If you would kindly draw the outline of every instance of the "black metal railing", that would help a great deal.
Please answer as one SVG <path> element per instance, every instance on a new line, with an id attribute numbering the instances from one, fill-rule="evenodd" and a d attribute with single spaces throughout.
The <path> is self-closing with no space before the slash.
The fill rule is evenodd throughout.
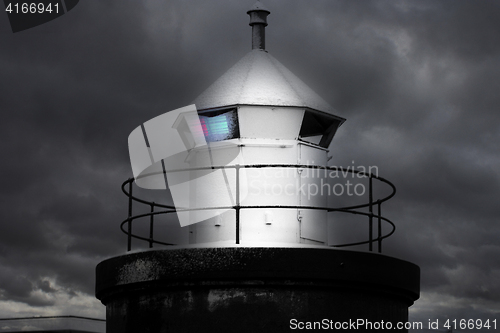
<path id="1" fill-rule="evenodd" d="M 132 247 L 132 238 L 139 239 L 147 242 L 152 249 L 154 244 L 165 245 L 175 245 L 177 244 L 167 243 L 154 239 L 154 217 L 158 215 L 174 213 L 178 211 L 211 210 L 222 209 L 234 209 L 236 214 L 236 244 L 240 244 L 240 209 L 247 209 L 283 208 L 294 209 L 304 209 L 325 210 L 329 212 L 340 212 L 358 215 L 363 215 L 368 217 L 368 240 L 358 242 L 330 245 L 332 247 L 345 247 L 368 244 L 369 251 L 373 251 L 373 244 L 377 242 L 377 252 L 382 253 L 382 240 L 392 235 L 395 231 L 395 226 L 393 222 L 381 215 L 382 203 L 388 200 L 394 196 L 396 192 L 395 186 L 389 181 L 372 173 L 363 172 L 349 168 L 344 168 L 332 166 L 304 165 L 282 164 L 260 164 L 256 165 L 233 165 L 202 167 L 178 170 L 170 170 L 166 172 L 179 172 L 214 169 L 236 169 L 236 201 L 234 206 L 195 208 L 177 208 L 171 205 L 161 204 L 151 201 L 141 199 L 133 195 L 133 188 L 134 178 L 130 178 L 122 184 L 122 191 L 128 196 L 129 200 L 128 217 L 121 223 L 120 228 L 127 236 L 127 250 L 130 251 Z M 353 173 L 368 178 L 368 202 L 363 204 L 341 207 L 297 206 L 299 205 L 270 205 L 266 206 L 260 205 L 249 206 L 241 205 L 239 197 L 240 187 L 239 171 L 244 168 L 277 168 L 318 169 L 335 171 L 344 173 L 342 174 Z M 393 191 L 390 194 L 380 199 L 373 200 L 373 178 L 389 185 Z M 133 221 L 139 219 L 149 217 L 149 237 L 144 237 L 134 234 L 132 226 Z M 136 215 L 133 215 L 133 201 L 150 207 L 150 212 Z M 382 236 L 382 221 L 386 222 L 392 227 L 391 231 Z M 377 221 L 377 237 L 374 238 L 373 231 L 373 223 L 375 218 Z M 368 212 L 359 211 L 364 208 L 368 208 Z M 377 210 L 377 214 L 373 214 L 375 206 Z M 155 208 L 164 209 L 159 211 Z M 127 230 L 124 229 L 126 224 Z"/>

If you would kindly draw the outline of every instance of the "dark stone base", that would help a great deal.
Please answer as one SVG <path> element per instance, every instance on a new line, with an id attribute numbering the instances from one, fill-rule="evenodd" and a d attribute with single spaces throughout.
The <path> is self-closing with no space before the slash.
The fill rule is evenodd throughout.
<path id="1" fill-rule="evenodd" d="M 107 307 L 107 333 L 146 332 L 289 332 L 310 325 L 317 328 L 334 329 L 336 323 L 353 328 L 352 323 L 359 323 L 358 331 L 379 331 L 377 325 L 408 321 L 408 309 L 419 296 L 419 267 L 411 263 L 377 254 L 328 249 L 306 248 L 255 248 L 234 247 L 230 248 L 197 248 L 140 252 L 117 257 L 101 262 L 97 267 L 96 295 Z"/>

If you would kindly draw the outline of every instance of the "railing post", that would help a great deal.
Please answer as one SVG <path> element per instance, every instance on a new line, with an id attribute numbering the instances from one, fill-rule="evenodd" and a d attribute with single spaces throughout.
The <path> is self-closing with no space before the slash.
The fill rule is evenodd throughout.
<path id="1" fill-rule="evenodd" d="M 377 200 L 378 208 L 378 253 L 381 253 L 382 251 L 382 242 L 381 219 L 381 204 L 380 200 Z"/>
<path id="2" fill-rule="evenodd" d="M 128 234 L 127 247 L 127 251 L 131 251 L 132 230 L 132 204 L 133 202 L 132 197 L 133 179 L 129 179 L 129 200 L 128 219 L 128 231 L 127 236 Z"/>
<path id="3" fill-rule="evenodd" d="M 154 210 L 155 202 L 153 202 L 149 205 L 151 206 L 150 225 L 149 242 L 149 248 L 153 248 L 153 243 L 154 217 Z"/>
<path id="4" fill-rule="evenodd" d="M 239 196 L 240 192 L 239 183 L 239 178 L 240 165 L 238 164 L 235 169 L 236 173 L 236 203 L 235 207 L 236 221 L 236 244 L 240 244 L 240 200 Z"/>
<path id="5" fill-rule="evenodd" d="M 369 179 L 369 211 L 370 215 L 369 216 L 369 251 L 373 251 L 373 200 L 372 181 L 372 175 L 370 172 Z"/>

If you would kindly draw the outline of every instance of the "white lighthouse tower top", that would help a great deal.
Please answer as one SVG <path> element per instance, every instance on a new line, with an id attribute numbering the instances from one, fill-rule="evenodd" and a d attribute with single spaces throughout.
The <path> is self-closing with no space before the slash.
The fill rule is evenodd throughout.
<path id="1" fill-rule="evenodd" d="M 330 212 L 341 212 L 368 216 L 369 220 L 369 240 L 343 244 L 333 239 L 334 246 L 348 246 L 368 244 L 371 252 L 374 241 L 378 242 L 380 253 L 382 239 L 394 233 L 394 223 L 381 216 L 381 203 L 391 198 L 396 188 L 389 182 L 368 171 L 326 165 L 335 154 L 330 149 L 330 144 L 338 129 L 345 119 L 336 115 L 337 111 L 265 50 L 265 29 L 270 12 L 258 1 L 248 12 L 252 29 L 252 50 L 195 99 L 191 105 L 164 113 L 138 126 L 129 136 L 129 150 L 134 177 L 123 184 L 122 189 L 129 197 L 129 218 L 121 224 L 127 224 L 128 246 L 130 251 L 132 237 L 164 245 L 174 244 L 153 239 L 154 215 L 176 213 L 185 240 L 191 245 L 211 247 L 240 246 L 276 246 L 286 247 L 307 246 L 331 246 L 330 234 L 338 237 L 331 223 L 339 218 Z M 169 189 L 173 205 L 145 201 L 132 195 L 133 182 L 140 187 L 147 189 Z M 150 216 L 150 237 L 146 238 L 132 234 L 132 220 Z M 394 191 L 383 199 L 373 199 L 372 182 L 375 178 L 390 185 Z M 367 197 L 368 203 L 339 207 L 344 192 L 346 196 Z M 150 213 L 133 216 L 132 209 L 133 200 L 150 206 Z M 381 221 L 389 223 L 393 228 L 388 234 L 382 235 Z M 373 218 L 378 218 L 378 238 L 373 237 Z M 379 215 L 373 214 L 376 205 Z M 355 210 L 368 208 L 368 212 Z M 123 188 L 128 183 L 129 191 Z M 168 209 L 156 212 L 157 208 Z"/>

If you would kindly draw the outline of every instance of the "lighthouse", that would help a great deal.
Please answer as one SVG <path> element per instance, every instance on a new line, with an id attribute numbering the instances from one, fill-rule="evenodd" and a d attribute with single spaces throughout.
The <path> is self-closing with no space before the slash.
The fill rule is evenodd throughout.
<path id="1" fill-rule="evenodd" d="M 96 269 L 96 295 L 106 307 L 107 332 L 286 332 L 297 329 L 354 329 L 364 331 L 386 329 L 407 332 L 408 309 L 419 296 L 419 268 L 414 264 L 381 254 L 383 240 L 394 232 L 394 223 L 381 214 L 381 204 L 394 195 L 395 187 L 388 180 L 370 172 L 330 167 L 327 162 L 333 157 L 329 147 L 338 129 L 346 121 L 339 113 L 265 50 L 265 32 L 269 10 L 259 1 L 248 10 L 252 32 L 252 50 L 210 86 L 189 105 L 166 113 L 145 122 L 132 131 L 128 142 L 133 175 L 122 187 L 129 199 L 129 213 L 121 228 L 128 236 L 127 250 L 132 250 L 132 238 L 148 242 L 150 250 L 130 252 L 101 262 Z M 359 215 L 366 218 L 368 239 L 359 242 L 331 244 L 329 224 L 333 212 Z M 172 244 L 160 241 L 155 236 L 155 217 L 168 214 L 177 218 L 188 239 L 187 244 Z M 170 190 L 174 204 L 152 203 L 133 195 L 133 186 L 154 190 Z M 360 186 L 358 195 L 366 195 L 367 203 L 335 206 L 336 198 L 349 190 L 357 191 Z M 150 237 L 134 235 L 133 224 L 142 219 L 149 223 Z M 383 198 L 374 198 L 373 184 L 378 181 L 393 191 Z M 338 182 L 339 172 L 360 180 L 357 184 Z M 150 208 L 150 212 L 134 215 L 133 204 L 142 204 Z M 351 251 L 348 245 L 367 244 L 369 252 Z M 383 235 L 382 223 L 392 226 L 392 231 Z"/>

